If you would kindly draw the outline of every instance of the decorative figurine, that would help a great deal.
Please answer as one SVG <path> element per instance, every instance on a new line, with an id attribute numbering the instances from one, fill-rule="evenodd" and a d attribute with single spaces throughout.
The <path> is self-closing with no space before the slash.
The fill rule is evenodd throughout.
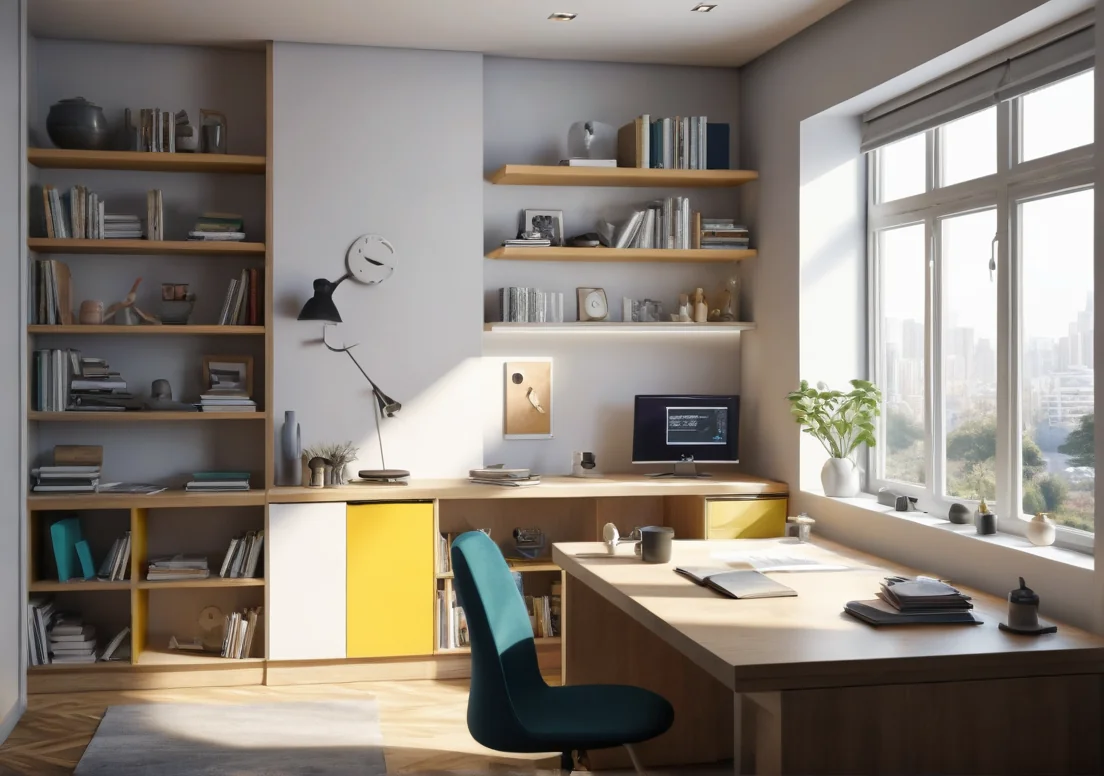
<path id="1" fill-rule="evenodd" d="M 949 509 L 948 516 L 948 520 L 953 524 L 965 525 L 971 523 L 971 514 L 969 509 L 964 505 L 960 503 L 953 503 Z"/>
<path id="2" fill-rule="evenodd" d="M 727 322 L 739 321 L 739 303 L 740 279 L 738 275 L 733 275 L 727 280 L 725 288 L 722 293 L 719 308 L 720 313 L 719 320 Z"/>
<path id="3" fill-rule="evenodd" d="M 81 303 L 79 310 L 79 323 L 83 325 L 98 325 L 103 323 L 104 307 L 103 302 L 96 300 L 86 300 Z"/>
<path id="4" fill-rule="evenodd" d="M 708 319 L 708 306 L 705 299 L 703 289 L 699 287 L 695 291 L 691 299 L 692 306 L 691 310 L 693 321 L 697 323 L 705 323 Z"/>
<path id="5" fill-rule="evenodd" d="M 678 312 L 677 317 L 673 316 L 673 320 L 680 322 L 692 322 L 692 308 L 687 294 L 680 294 L 678 301 Z"/>
<path id="6" fill-rule="evenodd" d="M 102 321 L 105 323 L 115 318 L 118 325 L 136 325 L 140 320 L 152 324 L 158 325 L 162 322 L 155 316 L 145 313 L 135 305 L 137 290 L 142 279 L 140 276 L 134 283 L 130 291 L 123 301 L 113 304 L 104 312 Z"/>
<path id="7" fill-rule="evenodd" d="M 568 157 L 574 159 L 617 159 L 617 131 L 613 126 L 600 122 L 591 120 L 573 123 L 569 129 L 567 144 Z"/>
<path id="8" fill-rule="evenodd" d="M 176 148 L 178 152 L 197 152 L 199 144 L 199 139 L 194 127 L 190 124 L 187 112 L 184 110 L 179 110 L 175 115 L 175 124 Z"/>

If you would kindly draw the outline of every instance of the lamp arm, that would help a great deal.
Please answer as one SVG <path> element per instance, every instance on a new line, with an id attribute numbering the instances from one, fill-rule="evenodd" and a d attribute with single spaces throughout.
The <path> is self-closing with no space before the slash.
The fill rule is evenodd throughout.
<path id="1" fill-rule="evenodd" d="M 340 284 L 346 280 L 351 278 L 354 274 L 350 271 L 348 271 L 335 281 L 331 282 L 331 292 L 337 288 Z"/>

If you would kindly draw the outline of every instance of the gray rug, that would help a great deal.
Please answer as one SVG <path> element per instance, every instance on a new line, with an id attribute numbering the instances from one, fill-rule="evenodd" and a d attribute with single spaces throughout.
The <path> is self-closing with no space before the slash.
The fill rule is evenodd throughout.
<path id="1" fill-rule="evenodd" d="M 141 704 L 109 707 L 75 771 L 75 776 L 215 776 L 328 776 L 332 775 L 385 776 L 386 770 L 377 703 L 373 701 L 295 702 L 246 705 L 186 704 Z"/>

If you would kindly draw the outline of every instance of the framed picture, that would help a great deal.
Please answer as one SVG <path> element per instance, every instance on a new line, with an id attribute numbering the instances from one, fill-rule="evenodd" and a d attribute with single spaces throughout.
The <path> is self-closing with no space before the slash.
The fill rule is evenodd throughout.
<path id="1" fill-rule="evenodd" d="M 243 393 L 248 396 L 252 397 L 253 381 L 253 357 L 248 355 L 238 356 L 217 355 L 219 356 L 203 356 L 203 381 L 205 392 L 226 392 Z"/>
<path id="2" fill-rule="evenodd" d="M 552 358 L 505 362 L 504 381 L 504 438 L 516 440 L 549 439 L 553 437 L 552 415 L 553 395 L 552 370 Z"/>
<path id="3" fill-rule="evenodd" d="M 539 232 L 542 238 L 549 239 L 552 246 L 561 246 L 565 245 L 564 238 L 563 213 L 558 210 L 534 210 L 526 209 L 524 213 L 520 231 L 524 233 L 529 232 Z"/>

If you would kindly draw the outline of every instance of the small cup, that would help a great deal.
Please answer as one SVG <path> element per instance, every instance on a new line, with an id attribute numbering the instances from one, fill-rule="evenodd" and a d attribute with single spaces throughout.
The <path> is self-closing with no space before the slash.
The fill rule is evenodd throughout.
<path id="1" fill-rule="evenodd" d="M 641 559 L 647 563 L 668 563 L 671 559 L 674 531 L 671 527 L 659 526 L 646 526 L 641 529 Z"/>

